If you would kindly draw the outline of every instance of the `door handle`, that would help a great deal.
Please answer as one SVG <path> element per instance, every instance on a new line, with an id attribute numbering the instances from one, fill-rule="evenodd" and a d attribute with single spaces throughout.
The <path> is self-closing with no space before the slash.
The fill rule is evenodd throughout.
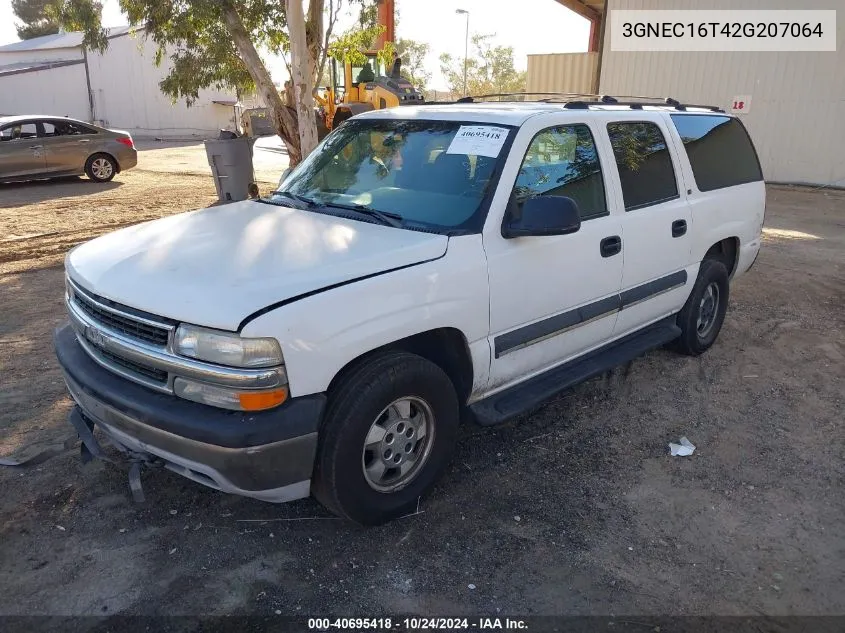
<path id="1" fill-rule="evenodd" d="M 677 220 L 672 223 L 672 237 L 675 238 L 683 236 L 687 230 L 687 224 L 686 220 Z"/>
<path id="2" fill-rule="evenodd" d="M 601 256 L 607 258 L 620 253 L 622 248 L 622 241 L 620 236 L 610 236 L 601 240 L 600 245 L 600 250 Z"/>

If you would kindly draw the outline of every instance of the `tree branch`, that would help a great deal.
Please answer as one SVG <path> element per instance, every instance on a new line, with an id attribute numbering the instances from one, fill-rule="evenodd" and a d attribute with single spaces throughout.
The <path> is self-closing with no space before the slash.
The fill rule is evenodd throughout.
<path id="1" fill-rule="evenodd" d="M 227 2 L 221 9 L 223 20 L 241 58 L 256 86 L 256 89 L 268 105 L 270 109 L 275 130 L 283 140 L 288 150 L 291 165 L 295 165 L 301 161 L 302 157 L 299 140 L 297 119 L 296 114 L 286 107 L 274 85 L 267 69 L 260 57 L 239 15 L 233 5 Z"/>

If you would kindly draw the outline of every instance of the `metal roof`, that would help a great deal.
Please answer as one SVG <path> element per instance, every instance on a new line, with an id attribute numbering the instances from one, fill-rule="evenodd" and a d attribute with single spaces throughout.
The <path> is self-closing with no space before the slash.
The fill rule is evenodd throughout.
<path id="1" fill-rule="evenodd" d="M 603 15 L 605 11 L 605 0 L 556 0 L 561 4 L 572 11 L 588 19 L 594 19 Z"/>
<path id="2" fill-rule="evenodd" d="M 55 49 L 68 48 L 76 48 L 82 46 L 83 36 L 83 32 L 65 32 L 33 38 L 5 45 L 0 47 L 0 53 Z M 115 27 L 107 28 L 107 37 L 111 38 L 120 36 L 128 33 L 137 27 L 128 26 Z"/>
<path id="3" fill-rule="evenodd" d="M 85 63 L 83 59 L 76 60 L 56 61 L 28 62 L 20 62 L 4 65 L 0 65 L 0 77 L 5 76 L 42 70 Z"/>

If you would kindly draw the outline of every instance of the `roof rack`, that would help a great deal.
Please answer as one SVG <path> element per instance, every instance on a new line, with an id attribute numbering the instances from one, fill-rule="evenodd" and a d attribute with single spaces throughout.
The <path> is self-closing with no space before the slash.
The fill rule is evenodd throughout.
<path id="1" fill-rule="evenodd" d="M 527 103 L 537 102 L 544 103 L 561 103 L 565 109 L 587 109 L 593 106 L 615 106 L 626 107 L 637 110 L 641 110 L 646 106 L 667 106 L 679 111 L 684 111 L 688 109 L 701 109 L 724 113 L 723 109 L 717 106 L 682 103 L 671 97 L 629 96 L 616 96 L 585 93 L 539 92 L 519 92 L 515 93 L 496 93 L 463 97 L 452 103 L 467 104 L 478 103 L 486 99 L 498 98 L 499 102 L 504 102 L 503 97 L 511 98 L 506 101 L 515 101 Z M 538 99 L 525 97 L 542 97 Z"/>

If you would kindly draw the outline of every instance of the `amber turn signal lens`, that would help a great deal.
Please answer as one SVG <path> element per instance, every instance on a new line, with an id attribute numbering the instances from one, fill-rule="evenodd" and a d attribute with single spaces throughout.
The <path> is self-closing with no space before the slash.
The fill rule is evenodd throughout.
<path id="1" fill-rule="evenodd" d="M 272 408 L 281 404 L 287 399 L 288 393 L 287 388 L 281 388 L 272 391 L 256 392 L 244 392 L 238 394 L 240 404 L 243 410 L 250 411 L 262 410 Z"/>

